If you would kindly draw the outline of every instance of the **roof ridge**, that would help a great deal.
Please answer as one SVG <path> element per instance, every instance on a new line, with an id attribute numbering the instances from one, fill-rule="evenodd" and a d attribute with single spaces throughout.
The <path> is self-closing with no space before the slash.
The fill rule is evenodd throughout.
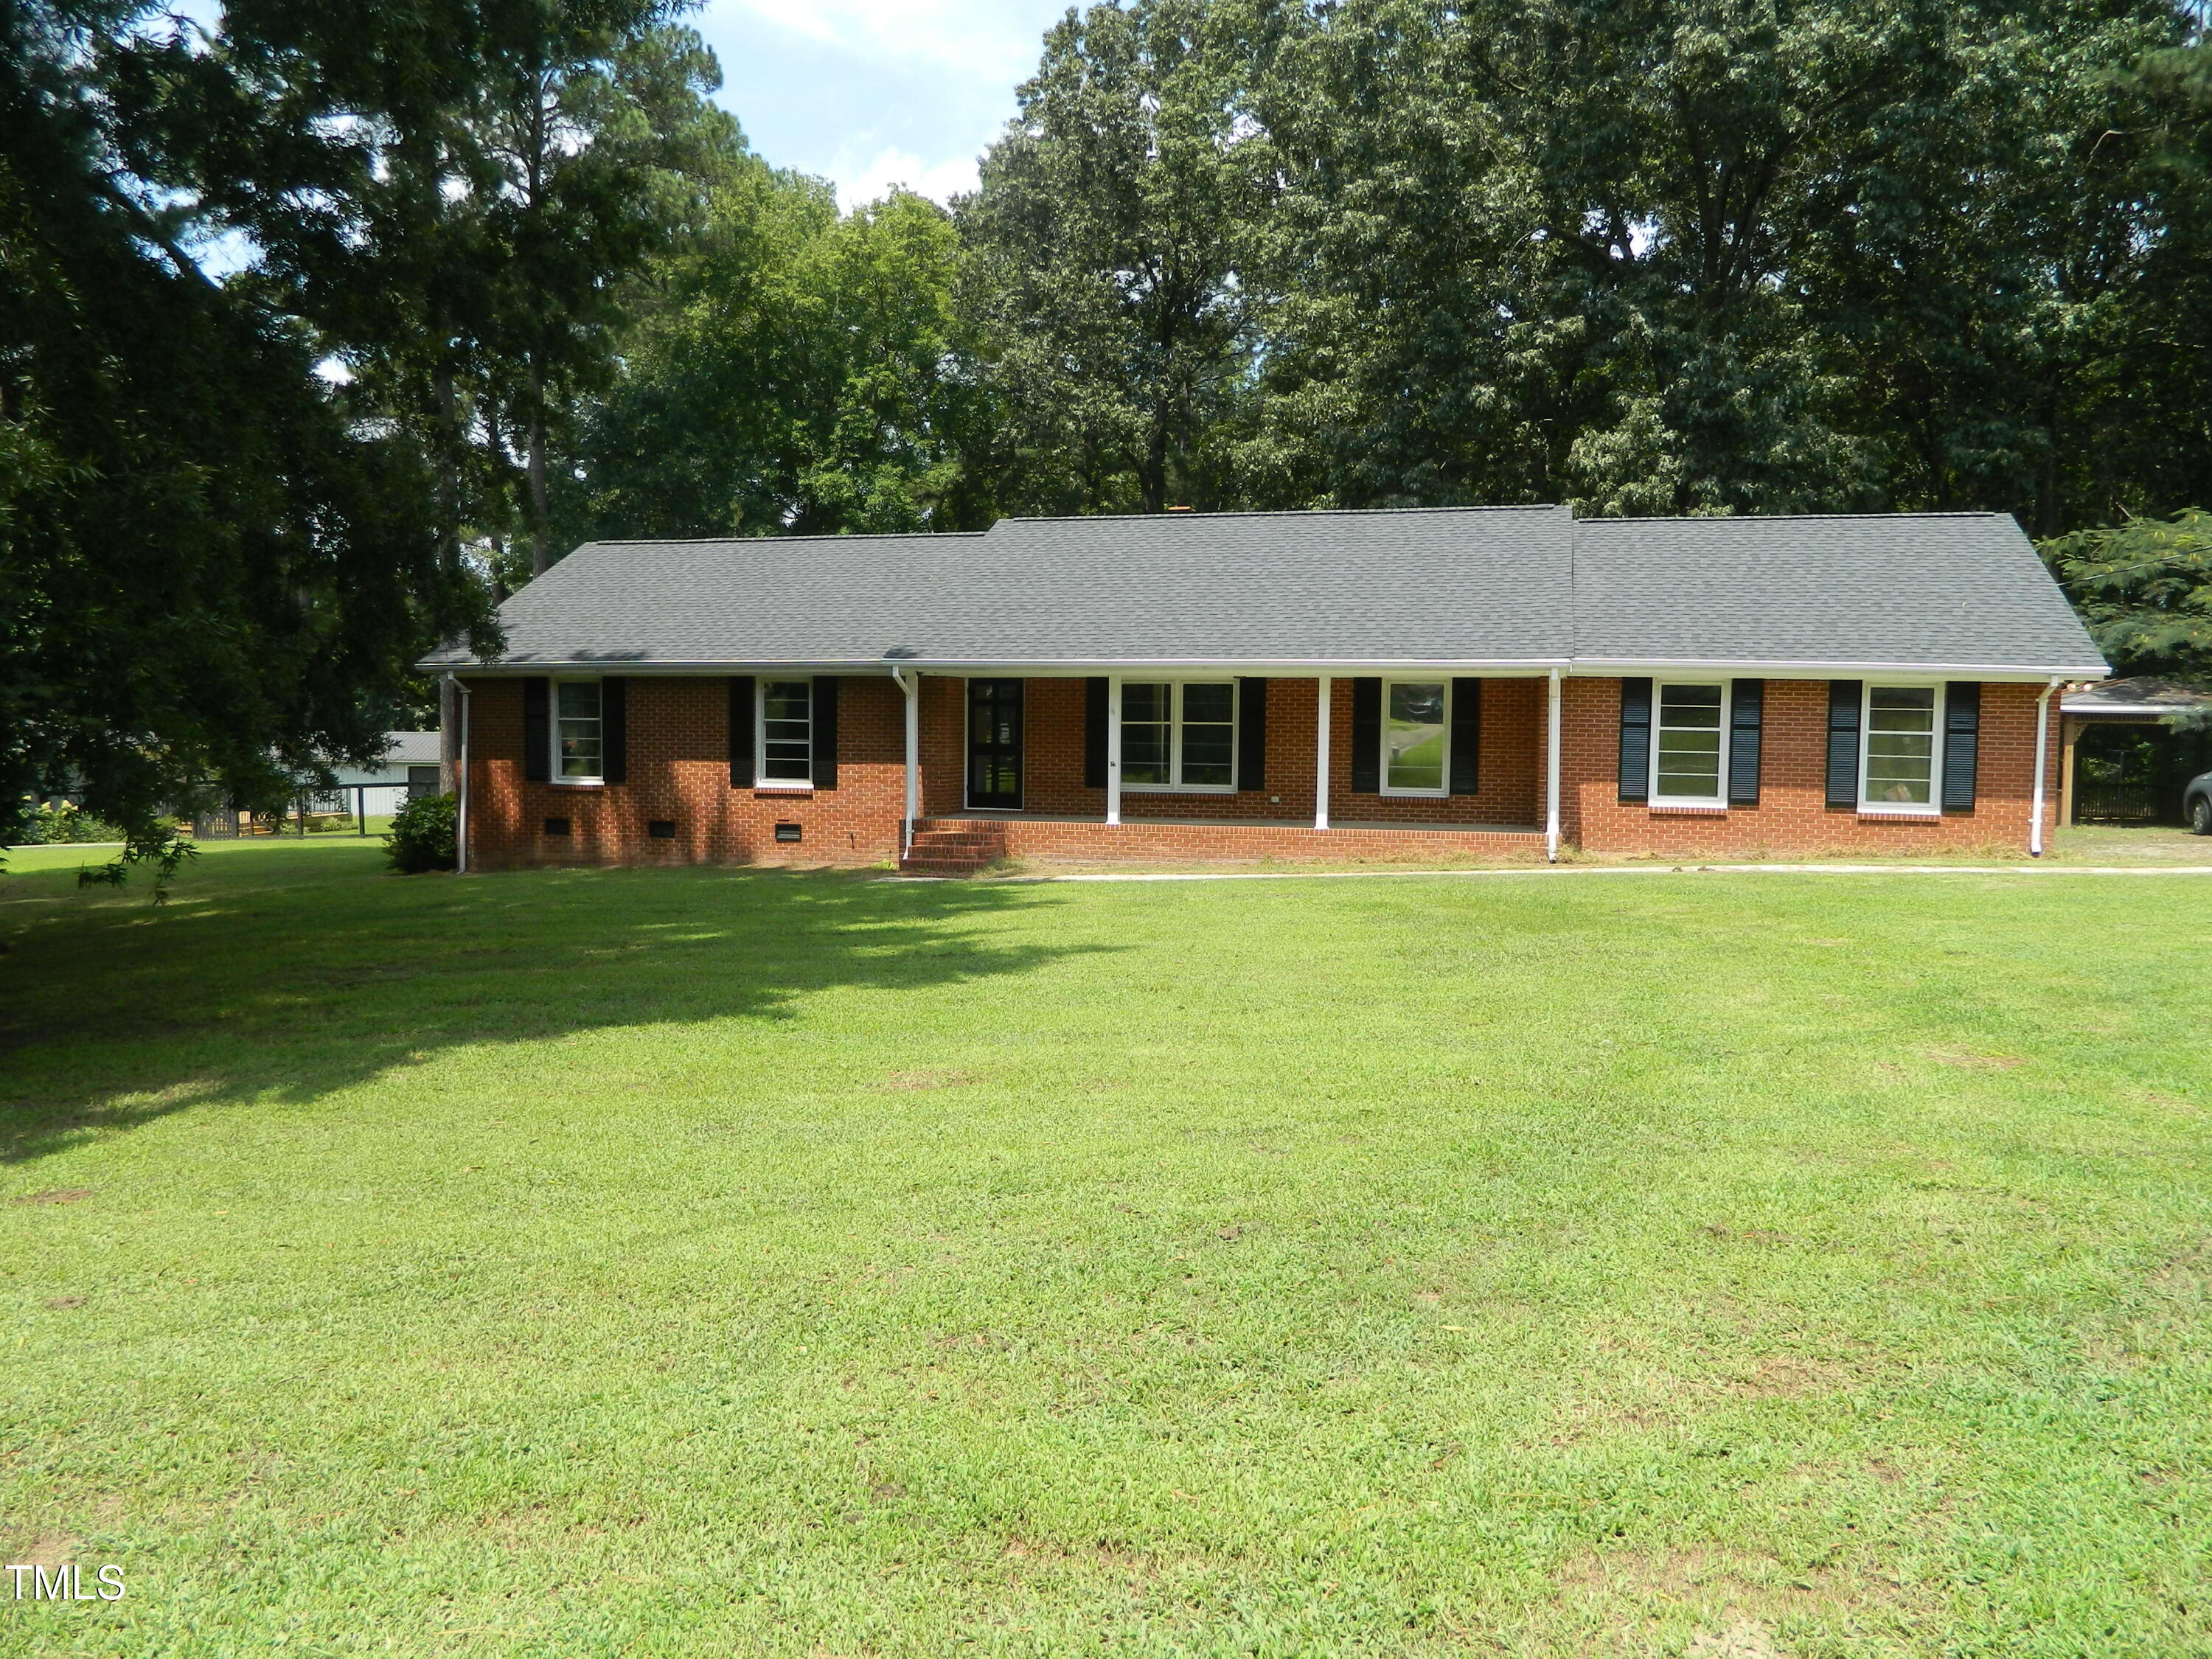
<path id="1" fill-rule="evenodd" d="M 578 544 L 575 551 L 587 547 L 653 545 L 734 545 L 757 542 L 781 545 L 794 543 L 857 543 L 898 540 L 981 538 L 989 534 L 988 531 L 921 531 L 854 533 L 840 532 L 798 535 L 773 534 L 732 536 L 698 536 L 654 538 L 596 538 Z"/>
<path id="2" fill-rule="evenodd" d="M 1307 519 L 1326 516 L 1376 516 L 1516 512 L 1555 512 L 1566 509 L 1563 502 L 1472 504 L 1458 506 L 1374 507 L 1325 507 L 1114 514 L 1063 515 L 1007 515 L 994 522 L 993 530 L 1003 525 L 1214 520 L 1233 518 L 1287 518 Z"/>
<path id="3" fill-rule="evenodd" d="M 1576 519 L 1577 526 L 1645 524 L 1669 524 L 1701 525 L 1791 522 L 1814 520 L 1877 520 L 1892 522 L 1902 520 L 2009 518 L 2011 514 L 1997 510 L 1972 509 L 1946 509 L 1882 512 L 1784 514 L 1765 514 L 1606 515 Z"/>

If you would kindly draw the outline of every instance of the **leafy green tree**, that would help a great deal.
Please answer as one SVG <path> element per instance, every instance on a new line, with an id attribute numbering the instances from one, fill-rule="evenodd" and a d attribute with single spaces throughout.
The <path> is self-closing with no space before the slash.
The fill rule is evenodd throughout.
<path id="1" fill-rule="evenodd" d="M 430 474 L 418 448 L 389 428 L 364 424 L 315 367 L 322 347 L 278 283 L 252 271 L 218 283 L 204 274 L 191 247 L 208 222 L 196 204 L 205 171 L 164 166 L 174 152 L 145 92 L 167 64 L 212 74 L 132 6 L 17 5 L 0 14 L 0 772 L 11 814 L 25 795 L 79 791 L 88 809 L 124 826 L 134 856 L 155 852 L 168 835 L 161 810 L 214 790 L 262 803 L 336 757 L 364 757 L 381 747 L 381 707 L 404 693 L 407 663 L 428 645 L 453 633 L 494 639 L 482 586 L 437 536 Z"/>
<path id="2" fill-rule="evenodd" d="M 2100 649 L 2121 675 L 2154 675 L 2212 686 L 2212 514 L 2191 509 L 2166 520 L 2139 519 L 2118 526 L 2075 532 L 2040 544 L 2044 556 L 2081 613 Z"/>
<path id="3" fill-rule="evenodd" d="M 964 465 L 964 449 L 986 417 L 952 301 L 959 256 L 957 235 L 943 209 L 906 191 L 840 218 L 828 185 L 748 161 L 715 189 L 703 234 L 658 263 L 636 303 L 640 322 L 625 341 L 620 377 L 585 413 L 567 520 L 574 533 L 606 536 L 810 533 L 962 528 L 988 521 L 987 484 Z"/>
<path id="4" fill-rule="evenodd" d="M 2156 349 L 2196 327 L 2179 293 L 2204 265 L 2179 168 L 2146 170 L 2152 100 L 2131 66 L 2187 35 L 2190 20 L 2168 3 L 1921 6 L 1906 0 L 1541 0 L 1536 4 L 1352 0 L 1310 13 L 1263 9 L 1248 120 L 1267 137 L 1281 184 L 1244 274 L 1269 302 L 1246 488 L 1262 496 L 1348 502 L 1560 497 L 1599 512 L 1765 512 L 1967 505 L 2010 507 L 2045 527 L 2181 504 L 2198 441 L 2194 354 Z M 2157 411 L 2134 388 L 2175 386 Z"/>
<path id="5" fill-rule="evenodd" d="M 977 319 L 990 383 L 1004 400 L 1006 428 L 990 462 L 1011 501 L 1031 511 L 1163 510 L 1170 504 L 1225 504 L 1210 434 L 1235 410 L 1255 356 L 1255 310 L 1237 276 L 1240 243 L 1266 179 L 1238 120 L 1238 15 L 1197 0 L 1139 0 L 1071 12 L 1048 33 L 1039 72 L 1019 89 L 1020 112 L 982 159 L 980 188 L 957 213 L 971 263 L 965 302 Z"/>

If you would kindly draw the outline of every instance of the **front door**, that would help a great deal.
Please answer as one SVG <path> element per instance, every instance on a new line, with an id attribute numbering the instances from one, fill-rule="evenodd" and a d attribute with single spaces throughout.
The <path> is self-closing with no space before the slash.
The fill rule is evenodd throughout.
<path id="1" fill-rule="evenodd" d="M 975 679 L 969 680 L 968 805 L 972 809 L 1020 810 L 1022 801 L 1023 682 L 1019 679 Z"/>

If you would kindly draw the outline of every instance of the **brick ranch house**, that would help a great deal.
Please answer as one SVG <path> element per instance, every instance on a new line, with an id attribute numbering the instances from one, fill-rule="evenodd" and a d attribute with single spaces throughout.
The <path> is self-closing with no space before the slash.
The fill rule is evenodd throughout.
<path id="1" fill-rule="evenodd" d="M 1443 853 L 1556 858 L 1559 848 L 1684 858 L 2042 848 L 2055 808 L 2052 690 L 2108 671 L 2014 521 L 1988 514 L 1579 521 L 1564 507 L 1010 520 L 974 534 L 586 544 L 501 607 L 508 648 L 495 660 L 450 648 L 424 661 L 458 682 L 465 867 L 636 863 L 887 863 L 956 873 L 1000 855 L 1093 860 L 1430 858 Z"/>

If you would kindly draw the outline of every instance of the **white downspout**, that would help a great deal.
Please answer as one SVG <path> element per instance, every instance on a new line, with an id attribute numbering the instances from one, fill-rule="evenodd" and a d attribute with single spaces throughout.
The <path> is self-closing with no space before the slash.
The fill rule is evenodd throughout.
<path id="1" fill-rule="evenodd" d="M 2043 842 L 2051 697 L 2063 682 L 2054 676 L 2039 698 L 2029 848 L 2032 856 L 2040 857 L 2045 850 Z"/>
<path id="2" fill-rule="evenodd" d="M 1117 827 L 1121 823 L 1121 742 L 1122 685 L 1120 676 L 1109 677 L 1108 708 L 1106 824 Z"/>
<path id="3" fill-rule="evenodd" d="M 919 673 L 894 665 L 891 677 L 904 694 L 904 799 L 902 842 L 902 863 L 910 856 L 919 804 Z"/>
<path id="4" fill-rule="evenodd" d="M 1557 863 L 1561 834 L 1560 805 L 1560 766 L 1562 721 L 1562 671 L 1555 667 L 1550 671 L 1547 735 L 1546 831 L 1547 861 Z"/>
<path id="5" fill-rule="evenodd" d="M 469 741 L 471 690 L 451 673 L 446 677 L 452 683 L 459 700 L 460 727 L 457 782 L 456 874 L 467 872 L 468 862 Z"/>
<path id="6" fill-rule="evenodd" d="M 1324 673 L 1317 678 L 1316 771 L 1315 827 L 1317 831 L 1329 829 L 1330 759 L 1333 678 Z"/>

